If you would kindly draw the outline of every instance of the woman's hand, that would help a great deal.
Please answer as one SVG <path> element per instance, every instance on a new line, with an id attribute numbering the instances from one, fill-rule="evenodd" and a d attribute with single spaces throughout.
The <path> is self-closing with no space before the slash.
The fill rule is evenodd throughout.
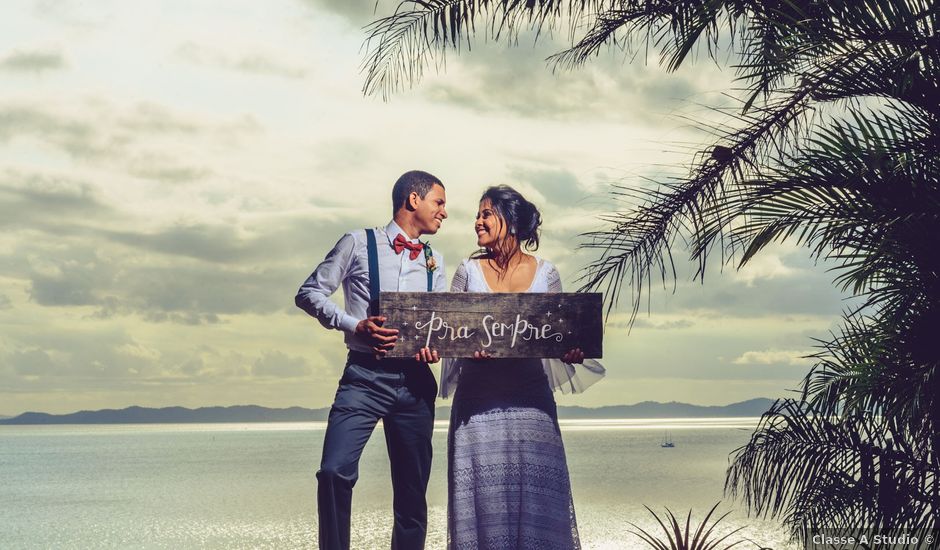
<path id="1" fill-rule="evenodd" d="M 475 351 L 473 357 L 474 360 L 487 360 L 492 358 L 492 357 L 488 352 L 484 351 Z"/>
<path id="2" fill-rule="evenodd" d="M 437 363 L 440 359 L 437 350 L 433 350 L 427 347 L 425 347 L 420 349 L 418 353 L 414 357 L 416 361 L 430 364 Z"/>
<path id="3" fill-rule="evenodd" d="M 583 363 L 584 358 L 584 354 L 580 348 L 575 348 L 570 350 L 563 356 L 561 360 L 566 363 L 572 364 L 579 363 L 577 364 Z"/>

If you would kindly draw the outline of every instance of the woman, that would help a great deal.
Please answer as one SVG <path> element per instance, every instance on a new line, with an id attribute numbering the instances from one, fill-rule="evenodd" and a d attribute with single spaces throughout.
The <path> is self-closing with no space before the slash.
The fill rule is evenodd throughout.
<path id="1" fill-rule="evenodd" d="M 444 360 L 441 379 L 441 397 L 454 396 L 448 439 L 448 549 L 576 549 L 580 547 L 565 457 L 552 390 L 579 392 L 605 374 L 597 361 L 585 361 L 580 349 L 569 351 L 561 361 L 533 359 L 492 359 L 480 351 L 471 359 Z M 459 264 L 452 283 L 451 292 L 561 292 L 560 275 L 550 262 L 522 252 L 537 250 L 541 217 L 536 207 L 508 185 L 488 188 L 481 199 L 475 225 L 480 252 Z"/>

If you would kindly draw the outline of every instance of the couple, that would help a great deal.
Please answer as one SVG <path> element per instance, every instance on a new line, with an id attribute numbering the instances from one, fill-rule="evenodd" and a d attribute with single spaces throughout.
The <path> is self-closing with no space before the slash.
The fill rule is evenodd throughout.
<path id="1" fill-rule="evenodd" d="M 442 256 L 417 238 L 436 233 L 447 216 L 445 188 L 439 179 L 425 172 L 409 171 L 400 177 L 392 190 L 393 220 L 383 228 L 355 231 L 344 235 L 298 291 L 295 303 L 327 327 L 344 331 L 349 356 L 328 419 L 318 480 L 319 541 L 321 549 L 349 549 L 351 502 L 361 452 L 380 418 L 383 422 L 392 476 L 394 521 L 392 549 L 423 549 L 426 534 L 427 510 L 425 495 L 430 473 L 436 382 L 428 364 L 440 361 L 436 351 L 424 347 L 411 359 L 382 358 L 396 343 L 398 331 L 385 325 L 377 310 L 378 291 L 445 291 L 446 285 Z M 492 359 L 479 351 L 473 359 L 444 359 L 440 379 L 440 396 L 454 398 L 448 438 L 448 549 L 580 549 L 567 468 L 552 390 L 580 392 L 603 375 L 603 368 L 576 349 L 568 352 L 562 360 Z M 536 207 L 509 186 L 490 187 L 481 197 L 475 227 L 480 252 L 459 264 L 450 287 L 452 292 L 561 292 L 560 276 L 552 263 L 521 252 L 538 248 L 540 215 Z M 343 309 L 329 298 L 341 285 L 346 300 Z"/>

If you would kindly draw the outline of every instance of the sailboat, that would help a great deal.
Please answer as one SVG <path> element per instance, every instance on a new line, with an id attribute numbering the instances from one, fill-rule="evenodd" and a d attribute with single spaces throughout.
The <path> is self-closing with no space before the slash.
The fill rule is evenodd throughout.
<path id="1" fill-rule="evenodd" d="M 673 442 L 671 437 L 668 432 L 665 432 L 661 445 L 662 448 L 672 448 L 676 446 Z"/>

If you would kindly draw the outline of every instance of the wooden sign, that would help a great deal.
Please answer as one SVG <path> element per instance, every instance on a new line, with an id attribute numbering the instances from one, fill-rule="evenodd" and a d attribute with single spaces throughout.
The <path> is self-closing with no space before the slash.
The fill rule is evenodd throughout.
<path id="1" fill-rule="evenodd" d="M 602 295 L 598 293 L 469 293 L 381 292 L 380 297 L 380 312 L 387 317 L 385 326 L 399 329 L 399 341 L 388 357 L 412 357 L 423 347 L 435 348 L 442 357 L 472 357 L 475 351 L 485 351 L 494 357 L 561 357 L 572 348 L 581 348 L 587 358 L 602 357 Z"/>

